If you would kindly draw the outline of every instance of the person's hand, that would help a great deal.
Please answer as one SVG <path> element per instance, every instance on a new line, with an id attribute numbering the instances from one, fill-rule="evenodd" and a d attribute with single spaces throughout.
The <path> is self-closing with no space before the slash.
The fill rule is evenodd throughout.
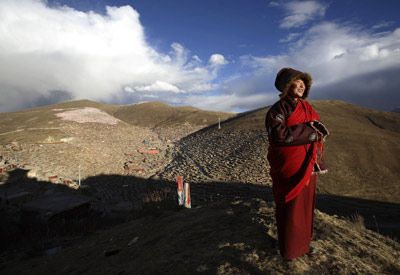
<path id="1" fill-rule="evenodd" d="M 315 128 L 321 132 L 324 137 L 328 136 L 329 134 L 329 132 L 327 128 L 322 122 L 318 121 L 314 121 L 313 125 L 314 125 Z"/>
<path id="2" fill-rule="evenodd" d="M 314 130 L 316 130 L 317 134 L 318 134 L 319 140 L 325 139 L 329 134 L 329 132 L 325 125 L 322 122 L 318 121 L 313 121 L 309 123 Z"/>

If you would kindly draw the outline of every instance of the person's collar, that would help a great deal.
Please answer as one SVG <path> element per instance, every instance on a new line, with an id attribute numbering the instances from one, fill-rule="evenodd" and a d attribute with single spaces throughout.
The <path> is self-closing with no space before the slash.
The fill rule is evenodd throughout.
<path id="1" fill-rule="evenodd" d="M 296 102 L 292 97 L 289 96 L 287 96 L 283 99 L 285 100 L 294 108 L 296 107 L 299 100 L 300 100 L 299 98 Z"/>

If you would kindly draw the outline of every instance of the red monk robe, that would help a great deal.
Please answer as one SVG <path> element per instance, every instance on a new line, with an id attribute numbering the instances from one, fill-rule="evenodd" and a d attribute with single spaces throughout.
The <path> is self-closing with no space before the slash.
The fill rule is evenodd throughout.
<path id="1" fill-rule="evenodd" d="M 273 191 L 276 204 L 276 218 L 278 230 L 278 237 L 281 254 L 285 259 L 293 259 L 301 256 L 309 252 L 313 228 L 313 216 L 315 204 L 315 192 L 317 176 L 312 174 L 316 158 L 317 149 L 322 150 L 322 145 L 318 140 L 319 136 L 310 124 L 311 121 L 318 121 L 320 118 L 307 101 L 298 98 L 297 103 L 289 97 L 284 97 L 272 106 L 266 116 L 266 124 L 269 140 L 268 159 L 270 166 L 270 173 L 273 183 Z"/>

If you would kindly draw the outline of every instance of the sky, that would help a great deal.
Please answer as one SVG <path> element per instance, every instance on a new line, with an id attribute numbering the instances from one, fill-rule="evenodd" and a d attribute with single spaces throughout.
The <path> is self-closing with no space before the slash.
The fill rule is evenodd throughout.
<path id="1" fill-rule="evenodd" d="M 310 94 L 310 99 L 338 99 L 366 107 L 389 111 L 400 106 L 400 0 L 356 0 L 292 1 L 244 0 L 111 0 L 0 0 L 0 112 L 7 112 L 69 100 L 86 99 L 115 104 L 129 104 L 151 101 L 162 101 L 177 106 L 188 105 L 208 110 L 241 112 L 273 104 L 279 99 L 274 83 L 277 72 L 285 66 L 311 73 L 313 84 Z"/>

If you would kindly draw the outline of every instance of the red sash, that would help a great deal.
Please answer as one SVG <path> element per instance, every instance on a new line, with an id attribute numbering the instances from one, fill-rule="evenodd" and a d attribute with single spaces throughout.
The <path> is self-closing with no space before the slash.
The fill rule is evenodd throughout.
<path id="1" fill-rule="evenodd" d="M 271 168 L 270 172 L 273 182 L 273 191 L 276 203 L 286 203 L 295 198 L 309 182 L 313 168 L 316 159 L 317 143 L 313 142 L 314 143 L 295 146 L 269 146 L 268 154 L 268 158 Z M 320 119 L 319 115 L 315 112 L 309 103 L 303 100 L 299 99 L 296 108 L 290 116 L 286 118 L 286 125 L 289 127 L 294 125 L 308 122 Z"/>

